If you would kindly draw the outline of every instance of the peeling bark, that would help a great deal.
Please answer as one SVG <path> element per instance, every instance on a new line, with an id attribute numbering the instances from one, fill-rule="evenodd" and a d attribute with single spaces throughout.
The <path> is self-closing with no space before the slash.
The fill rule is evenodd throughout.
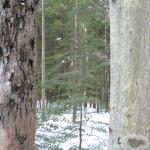
<path id="1" fill-rule="evenodd" d="M 35 12 L 34 12 L 37 2 L 38 1 L 30 0 L 23 1 L 21 0 L 1 0 L 0 3 L 0 150 L 34 150 L 35 119 L 35 110 L 36 102 L 34 98 L 34 64 L 34 27 L 35 23 L 34 16 Z"/>
<path id="2" fill-rule="evenodd" d="M 111 81 L 110 108 L 111 112 L 110 117 L 110 123 L 109 150 L 125 150 L 129 149 L 142 150 L 150 150 L 150 115 L 149 111 L 150 107 L 150 68 L 150 27 L 149 29 L 150 21 L 150 0 L 116 0 L 115 3 L 111 0 L 110 1 L 110 9 L 111 31 Z"/>

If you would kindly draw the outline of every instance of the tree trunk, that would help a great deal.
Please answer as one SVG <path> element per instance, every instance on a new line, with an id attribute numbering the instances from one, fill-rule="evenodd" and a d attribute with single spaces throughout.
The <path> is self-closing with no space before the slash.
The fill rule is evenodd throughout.
<path id="1" fill-rule="evenodd" d="M 43 84 L 44 86 L 45 80 L 45 75 L 46 77 L 45 68 L 45 20 L 44 5 L 44 0 L 42 0 L 42 61 L 41 59 L 42 65 L 41 67 L 42 71 L 42 86 Z M 46 105 L 46 96 L 45 87 L 43 86 L 42 89 L 41 98 L 43 107 L 47 106 Z"/>
<path id="2" fill-rule="evenodd" d="M 110 9 L 111 31 L 111 97 L 110 95 L 111 102 L 110 107 L 111 111 L 110 118 L 110 133 L 108 150 L 132 150 L 134 146 L 135 150 L 149 150 L 150 148 L 148 144 L 150 141 L 150 81 L 150 60 L 149 62 L 150 54 L 150 0 L 110 0 Z"/>
<path id="3" fill-rule="evenodd" d="M 35 110 L 36 102 L 34 98 L 35 93 L 34 80 L 34 33 L 34 26 L 35 22 L 34 18 L 36 2 L 31 0 L 26 1 L 22 0 L 18 1 L 16 0 L 12 1 L 6 0 L 1 0 L 0 3 L 0 150 L 34 150 L 35 121 Z"/>
<path id="4" fill-rule="evenodd" d="M 82 111 L 83 107 L 82 109 L 82 102 L 80 105 L 80 119 L 79 132 L 79 150 L 82 150 L 82 131 L 83 117 L 83 111 L 82 113 L 83 109 Z"/>

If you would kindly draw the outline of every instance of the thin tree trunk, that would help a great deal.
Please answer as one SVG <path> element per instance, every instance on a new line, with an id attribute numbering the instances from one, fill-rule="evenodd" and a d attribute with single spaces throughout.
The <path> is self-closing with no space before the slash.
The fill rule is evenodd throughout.
<path id="1" fill-rule="evenodd" d="M 73 107 L 73 123 L 76 123 L 76 116 L 77 108 L 77 104 L 74 104 Z"/>
<path id="2" fill-rule="evenodd" d="M 76 70 L 77 68 L 77 54 L 78 46 L 77 41 L 78 43 L 77 34 L 77 26 L 78 28 L 77 24 L 78 26 L 77 21 L 77 8 L 78 4 L 77 0 L 75 0 L 75 7 L 74 22 L 74 56 L 73 65 L 73 69 Z M 78 95 L 77 91 L 78 92 L 76 87 L 77 83 L 77 79 L 78 81 L 77 77 L 76 79 L 73 79 L 73 86 L 74 84 L 73 91 L 73 97 L 76 101 L 77 98 L 77 93 Z M 73 122 L 76 123 L 76 118 L 77 104 L 74 103 L 73 110 Z"/>
<path id="3" fill-rule="evenodd" d="M 42 69 L 42 85 L 44 85 L 45 81 L 45 22 L 44 7 L 44 0 L 42 0 L 42 67 L 41 65 Z M 45 88 L 46 87 L 42 86 L 42 90 L 41 97 L 42 103 L 45 107 L 46 104 L 46 101 Z"/>
<path id="4" fill-rule="evenodd" d="M 30 1 L 32 0 L 24 1 L 12 1 L 4 0 L 0 2 L 0 150 L 34 150 L 35 120 L 35 110 L 36 102 L 34 97 L 35 93 L 34 65 L 34 59 L 35 47 L 34 49 L 35 41 L 34 36 L 35 27 L 34 29 L 35 21 L 35 11 L 36 1 Z"/>
<path id="5" fill-rule="evenodd" d="M 82 104 L 81 102 L 80 109 L 80 121 L 79 134 L 79 140 L 80 138 L 79 143 L 79 150 L 83 149 L 82 148 L 82 116 L 83 118 L 82 113 Z"/>
<path id="6" fill-rule="evenodd" d="M 148 143 L 150 143 L 150 101 L 150 65 L 149 61 L 150 55 L 150 27 L 149 29 L 150 21 L 150 0 L 110 0 L 110 9 L 111 31 L 111 95 L 110 97 L 111 101 L 110 108 L 111 112 L 110 117 L 110 133 L 108 150 L 122 150 L 133 149 L 133 147 L 140 150 L 150 150 L 150 144 L 148 147 Z"/>
<path id="7" fill-rule="evenodd" d="M 105 50 L 105 54 L 104 54 L 106 58 L 108 49 L 107 44 L 108 44 L 107 39 L 107 26 L 108 18 L 107 9 L 106 9 L 105 19 L 105 23 L 104 34 L 104 38 Z M 105 0 L 105 5 L 104 3 L 105 7 L 106 8 L 107 8 L 107 0 Z"/>
<path id="8" fill-rule="evenodd" d="M 75 68 L 73 68 L 76 72 L 77 68 L 77 55 L 78 45 L 77 30 L 78 26 L 77 19 L 77 10 L 78 2 L 79 1 L 75 0 L 75 8 L 74 23 L 74 31 L 75 29 L 74 34 L 74 58 L 73 67 Z M 76 98 L 75 95 L 77 94 L 77 90 L 76 86 L 78 79 L 74 79 L 74 93 L 73 93 L 75 98 Z"/>

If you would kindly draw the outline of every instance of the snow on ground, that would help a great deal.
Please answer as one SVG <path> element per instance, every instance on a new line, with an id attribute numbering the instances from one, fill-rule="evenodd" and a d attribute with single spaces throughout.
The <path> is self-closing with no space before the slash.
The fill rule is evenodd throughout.
<path id="1" fill-rule="evenodd" d="M 80 115 L 80 111 L 78 109 L 76 119 L 76 123 L 72 123 L 72 111 L 67 112 L 61 115 L 51 115 L 46 116 L 48 120 L 44 122 L 39 125 L 36 131 L 36 141 L 37 149 L 40 150 L 78 150 L 78 146 L 80 141 L 79 134 Z M 87 108 L 83 108 L 83 116 L 82 137 L 82 148 L 85 150 L 107 150 L 108 132 L 109 117 L 109 113 L 107 112 L 102 112 L 98 113 L 97 114 L 96 109 L 88 107 Z"/>

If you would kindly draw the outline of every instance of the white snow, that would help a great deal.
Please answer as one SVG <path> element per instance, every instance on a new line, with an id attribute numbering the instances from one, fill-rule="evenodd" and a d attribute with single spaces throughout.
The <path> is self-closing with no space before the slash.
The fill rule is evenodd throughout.
<path id="1" fill-rule="evenodd" d="M 60 116 L 56 115 L 51 115 L 47 121 L 41 124 L 41 126 L 37 129 L 36 136 L 37 134 L 36 140 L 36 144 L 40 145 L 40 142 L 43 143 L 44 146 L 44 142 L 38 138 L 39 135 L 43 137 L 46 137 L 55 141 L 59 140 L 58 145 L 58 147 L 63 149 L 64 150 L 70 150 L 71 147 L 76 146 L 76 148 L 79 144 L 79 130 L 80 116 L 80 112 L 78 109 L 77 113 L 76 120 L 77 123 L 72 123 L 72 111 L 67 112 Z M 89 150 L 107 150 L 108 133 L 109 117 L 109 113 L 103 112 L 98 113 L 97 114 L 96 109 L 92 108 L 89 107 L 89 104 L 87 108 L 83 108 L 83 116 L 82 137 L 82 148 Z M 43 147 L 43 150 L 53 150 L 47 147 Z M 49 145 L 48 142 L 47 145 Z M 50 143 L 53 144 L 55 143 Z"/>
<path id="2" fill-rule="evenodd" d="M 61 37 L 59 37 L 55 40 L 60 41 L 61 39 Z"/>

